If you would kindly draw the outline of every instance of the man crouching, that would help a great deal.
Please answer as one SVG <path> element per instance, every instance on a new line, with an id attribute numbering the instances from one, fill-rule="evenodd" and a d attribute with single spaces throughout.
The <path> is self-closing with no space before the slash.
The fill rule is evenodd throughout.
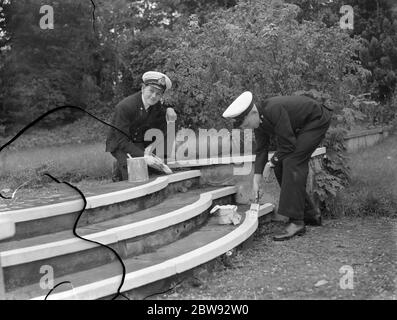
<path id="1" fill-rule="evenodd" d="M 142 77 L 143 82 L 141 91 L 127 97 L 117 104 L 111 124 L 123 132 L 110 127 L 106 142 L 106 151 L 111 153 L 113 157 L 117 160 L 116 166 L 112 177 L 113 181 L 117 181 L 128 180 L 127 159 L 127 153 L 134 157 L 143 157 L 147 152 L 151 152 L 152 148 L 151 141 L 144 141 L 145 132 L 150 129 L 158 129 L 162 131 L 165 138 L 167 125 L 166 119 L 175 121 L 177 116 L 173 108 L 165 108 L 161 101 L 165 92 L 172 88 L 172 82 L 164 73 L 150 71 L 145 73 Z M 163 157 L 162 154 L 157 156 Z"/>

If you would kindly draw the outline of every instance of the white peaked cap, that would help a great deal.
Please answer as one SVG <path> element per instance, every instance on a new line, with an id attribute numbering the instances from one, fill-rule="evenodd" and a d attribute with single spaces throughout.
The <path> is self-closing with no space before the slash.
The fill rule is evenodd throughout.
<path id="1" fill-rule="evenodd" d="M 160 72 L 154 71 L 149 71 L 145 73 L 144 73 L 142 77 L 143 82 L 147 85 L 152 85 L 160 88 L 164 90 L 168 90 L 172 88 L 172 83 L 168 76 Z"/>
<path id="2" fill-rule="evenodd" d="M 229 106 L 224 112 L 222 116 L 225 118 L 232 118 L 236 117 L 240 115 L 245 111 L 246 111 L 251 104 L 253 97 L 252 93 L 250 91 L 246 91 L 243 93 L 237 98 Z"/>

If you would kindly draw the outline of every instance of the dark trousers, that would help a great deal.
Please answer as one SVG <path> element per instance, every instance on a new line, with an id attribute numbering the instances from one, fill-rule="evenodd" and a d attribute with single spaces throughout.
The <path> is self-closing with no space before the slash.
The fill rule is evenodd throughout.
<path id="1" fill-rule="evenodd" d="M 282 215 L 289 217 L 292 222 L 295 220 L 303 220 L 305 216 L 313 215 L 315 207 L 306 191 L 306 185 L 309 167 L 308 165 L 312 154 L 317 148 L 327 132 L 330 122 L 306 131 L 302 130 L 297 136 L 296 149 L 286 158 L 274 168 L 275 175 L 281 188 L 280 195 L 278 212 Z"/>

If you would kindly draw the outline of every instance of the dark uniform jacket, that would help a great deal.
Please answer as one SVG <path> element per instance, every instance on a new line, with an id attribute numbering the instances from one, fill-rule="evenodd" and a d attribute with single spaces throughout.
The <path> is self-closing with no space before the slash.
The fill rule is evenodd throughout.
<path id="1" fill-rule="evenodd" d="M 296 142 L 296 137 L 299 132 L 304 132 L 325 125 L 330 119 L 323 114 L 323 108 L 322 104 L 306 96 L 280 96 L 267 99 L 260 103 L 256 104 L 262 122 L 258 128 L 254 130 L 255 134 L 256 148 L 255 173 L 262 174 L 266 163 L 268 159 L 269 144 L 270 136 L 274 134 L 277 138 L 278 144 L 277 150 L 271 160 L 274 164 L 284 159 L 295 150 Z"/>
<path id="2" fill-rule="evenodd" d="M 111 124 L 119 129 L 128 135 L 128 137 L 117 130 L 110 127 L 106 142 L 106 152 L 112 152 L 119 150 L 137 157 L 144 156 L 144 150 L 136 146 L 134 143 L 143 143 L 145 133 L 148 129 L 155 128 L 160 129 L 166 137 L 166 120 L 165 116 L 166 112 L 166 107 L 159 103 L 149 107 L 146 112 L 142 99 L 142 92 L 140 91 L 127 97 L 117 104 L 115 108 L 115 112 L 111 122 Z"/>

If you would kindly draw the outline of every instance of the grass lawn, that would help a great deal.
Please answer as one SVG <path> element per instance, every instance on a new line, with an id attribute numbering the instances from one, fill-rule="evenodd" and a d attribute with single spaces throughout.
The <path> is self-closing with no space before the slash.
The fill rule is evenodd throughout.
<path id="1" fill-rule="evenodd" d="M 346 215 L 363 215 L 372 214 L 386 216 L 397 216 L 397 136 L 392 136 L 383 142 L 377 145 L 350 155 L 351 177 L 351 184 L 339 195 L 338 204 L 340 211 Z"/>
<path id="2" fill-rule="evenodd" d="M 98 143 L 87 145 L 68 145 L 60 147 L 50 147 L 38 148 L 27 150 L 9 152 L 5 151 L 0 154 L 0 189 L 9 188 L 15 188 L 22 183 L 29 181 L 28 187 L 41 187 L 43 183 L 43 173 L 47 172 L 58 179 L 62 180 L 66 180 L 74 182 L 84 180 L 110 180 L 111 176 L 111 171 L 113 158 L 110 154 L 105 152 L 105 148 L 104 143 Z"/>

